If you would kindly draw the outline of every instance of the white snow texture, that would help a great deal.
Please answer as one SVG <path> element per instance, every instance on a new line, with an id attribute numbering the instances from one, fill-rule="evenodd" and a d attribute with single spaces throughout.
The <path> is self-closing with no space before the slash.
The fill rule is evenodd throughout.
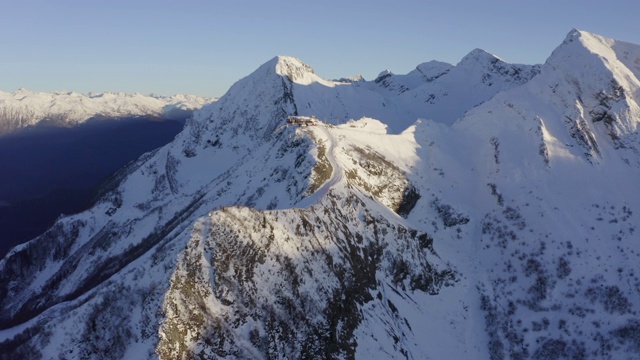
<path id="1" fill-rule="evenodd" d="M 113 176 L 93 209 L 61 218 L 45 234 L 13 249 L 0 264 L 0 358 L 132 359 L 155 358 L 285 359 L 302 358 L 519 359 L 633 359 L 640 353 L 640 228 L 640 198 L 636 189 L 640 175 L 640 47 L 574 29 L 543 65 L 513 65 L 477 48 L 455 65 L 431 61 L 402 76 L 385 71 L 373 81 L 354 79 L 325 80 L 298 59 L 278 56 L 232 86 L 223 97 L 197 111 L 173 142 L 142 157 Z M 310 125 L 286 125 L 290 116 Z"/>

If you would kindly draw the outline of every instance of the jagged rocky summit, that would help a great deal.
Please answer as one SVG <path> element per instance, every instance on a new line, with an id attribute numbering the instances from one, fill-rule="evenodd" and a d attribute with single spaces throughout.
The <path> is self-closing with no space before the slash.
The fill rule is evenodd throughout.
<path id="1" fill-rule="evenodd" d="M 12 250 L 0 263 L 0 354 L 6 358 L 366 358 L 437 358 L 518 359 L 633 358 L 640 352 L 640 274 L 638 231 L 640 199 L 634 195 L 640 173 L 638 146 L 640 47 L 574 29 L 543 65 L 511 65 L 483 51 L 474 50 L 455 66 L 431 61 L 402 76 L 386 72 L 373 81 L 330 81 L 321 78 L 307 65 L 294 58 L 276 57 L 233 85 L 224 97 L 196 112 L 173 142 L 144 156 L 116 173 L 92 210 L 61 218 L 43 235 Z M 307 119 L 311 126 L 286 125 L 289 116 Z"/>

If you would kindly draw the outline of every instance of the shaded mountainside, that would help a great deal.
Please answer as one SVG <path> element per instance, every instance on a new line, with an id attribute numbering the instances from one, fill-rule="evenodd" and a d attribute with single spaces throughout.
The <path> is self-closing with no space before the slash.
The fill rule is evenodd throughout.
<path id="1" fill-rule="evenodd" d="M 634 195 L 640 173 L 638 147 L 640 47 L 573 30 L 542 66 L 511 65 L 481 50 L 474 50 L 456 66 L 427 62 L 408 75 L 383 74 L 374 81 L 327 81 L 297 59 L 278 56 L 235 84 L 220 100 L 197 111 L 174 141 L 120 170 L 103 189 L 104 196 L 91 210 L 59 219 L 45 234 L 13 250 L 0 263 L 0 354 L 6 358 L 363 358 L 367 357 L 517 359 L 633 358 L 640 350 L 640 287 L 637 232 L 640 198 Z M 342 125 L 285 126 L 290 114 L 338 120 Z M 448 112 L 447 97 L 459 97 L 460 108 Z M 437 89 L 449 95 L 422 102 Z M 414 121 L 432 111 L 430 119 Z"/>
<path id="2" fill-rule="evenodd" d="M 184 122 L 163 120 L 155 117 L 136 117 L 132 119 L 104 119 L 86 122 L 74 127 L 42 127 L 22 129 L 11 134 L 0 137 L 0 256 L 4 256 L 12 247 L 38 236 L 51 226 L 60 215 L 76 213 L 90 208 L 99 184 L 121 167 L 136 159 L 142 154 L 167 144 L 184 126 Z"/>

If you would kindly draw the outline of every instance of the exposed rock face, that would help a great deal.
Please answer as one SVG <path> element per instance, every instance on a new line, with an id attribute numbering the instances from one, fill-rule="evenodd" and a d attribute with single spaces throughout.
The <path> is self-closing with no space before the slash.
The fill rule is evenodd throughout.
<path id="1" fill-rule="evenodd" d="M 638 353 L 640 293 L 637 233 L 639 198 L 634 195 L 640 173 L 640 155 L 637 151 L 639 69 L 640 47 L 573 30 L 543 66 L 508 65 L 486 52 L 475 50 L 456 66 L 421 65 L 407 78 L 386 74 L 381 81 L 331 82 L 318 77 L 308 66 L 293 58 L 277 57 L 234 85 L 221 100 L 197 112 L 174 142 L 122 169 L 105 189 L 101 202 L 85 213 L 61 218 L 46 234 L 14 250 L 0 262 L 0 352 L 8 357 L 125 358 L 413 358 L 626 358 Z M 481 96 L 460 97 L 461 114 L 420 121 L 398 130 L 417 110 L 447 104 L 436 99 L 428 106 L 419 95 L 429 86 L 441 86 L 452 97 L 466 72 L 470 88 L 484 89 Z M 284 125 L 288 115 L 316 115 L 321 119 L 357 118 L 368 113 L 380 116 L 332 125 L 297 127 Z M 408 89 L 382 87 L 392 80 Z M 421 106 L 402 107 L 418 100 Z"/>
<path id="2" fill-rule="evenodd" d="M 156 351 L 163 358 L 226 357 L 355 357 L 357 345 L 354 335 L 363 320 L 362 306 L 375 304 L 393 312 L 393 304 L 382 292 L 383 282 L 391 281 L 398 289 L 438 294 L 441 288 L 455 284 L 455 274 L 429 247 L 428 236 L 394 223 L 368 210 L 365 203 L 353 194 L 332 192 L 320 203 L 308 209 L 284 210 L 265 212 L 244 208 L 224 208 L 212 213 L 195 227 L 173 277 L 164 304 L 166 319 L 160 331 L 160 342 Z M 398 337 L 403 335 L 390 325 L 386 331 Z"/>

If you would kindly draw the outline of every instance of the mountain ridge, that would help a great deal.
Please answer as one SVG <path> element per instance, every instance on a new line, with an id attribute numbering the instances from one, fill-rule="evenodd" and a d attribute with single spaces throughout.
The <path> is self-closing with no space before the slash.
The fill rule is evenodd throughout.
<path id="1" fill-rule="evenodd" d="M 640 172 L 640 154 L 636 151 L 638 117 L 635 72 L 623 70 L 636 61 L 633 46 L 624 44 L 625 64 L 617 60 L 619 48 L 603 57 L 573 43 L 562 43 L 542 66 L 509 65 L 494 57 L 468 68 L 433 64 L 437 78 L 387 74 L 383 81 L 343 83 L 320 80 L 299 61 L 278 56 L 232 86 L 224 97 L 196 112 L 172 143 L 142 157 L 118 173 L 101 201 L 90 211 L 62 218 L 45 235 L 17 248 L 0 261 L 0 349 L 14 356 L 64 356 L 82 358 L 220 358 L 317 357 L 350 358 L 381 355 L 391 358 L 617 358 L 634 355 L 640 347 L 636 334 L 640 331 L 637 229 L 639 200 L 631 195 Z M 430 106 L 440 103 L 442 113 L 452 109 L 440 99 L 455 95 L 463 109 L 443 117 Z M 312 121 L 311 115 L 328 121 L 305 127 L 285 124 L 289 115 Z M 592 34 L 571 32 L 569 38 L 589 38 Z M 440 89 L 429 106 L 423 100 Z"/>
<path id="2" fill-rule="evenodd" d="M 19 89 L 12 93 L 0 92 L 0 134 L 12 132 L 21 128 L 47 122 L 63 126 L 72 126 L 98 116 L 114 118 L 150 115 L 182 120 L 190 116 L 192 111 L 216 99 L 184 94 L 165 96 L 118 93 L 111 92 L 82 94 L 75 92 L 36 92 L 25 89 Z"/>

